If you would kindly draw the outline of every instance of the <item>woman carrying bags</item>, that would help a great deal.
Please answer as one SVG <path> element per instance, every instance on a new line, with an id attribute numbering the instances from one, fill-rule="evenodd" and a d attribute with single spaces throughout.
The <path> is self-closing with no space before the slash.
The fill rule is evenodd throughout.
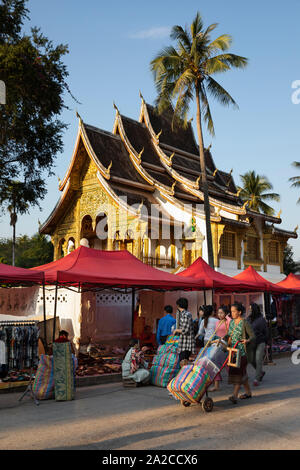
<path id="1" fill-rule="evenodd" d="M 240 367 L 229 366 L 228 383 L 234 385 L 233 395 L 228 398 L 233 404 L 237 404 L 238 395 L 241 385 L 244 385 L 245 393 L 240 396 L 240 399 L 250 399 L 252 395 L 248 380 L 247 369 L 247 364 L 253 362 L 253 345 L 255 345 L 255 335 L 249 322 L 242 318 L 244 311 L 242 304 L 235 302 L 231 307 L 232 320 L 230 323 L 227 336 L 228 346 L 237 348 L 240 352 L 241 356 Z"/>
<path id="2" fill-rule="evenodd" d="M 217 321 L 216 328 L 216 336 L 217 336 L 221 339 L 223 339 L 227 334 L 231 320 L 228 309 L 226 306 L 221 306 L 218 310 L 218 316 L 219 320 Z M 214 387 L 209 391 L 213 392 L 221 390 L 220 389 L 220 381 L 222 381 L 221 373 L 216 376 L 214 383 Z"/>

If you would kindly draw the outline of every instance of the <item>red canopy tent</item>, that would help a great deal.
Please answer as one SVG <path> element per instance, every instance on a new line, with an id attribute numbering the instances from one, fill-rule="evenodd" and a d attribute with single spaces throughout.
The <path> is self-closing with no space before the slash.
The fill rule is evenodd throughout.
<path id="1" fill-rule="evenodd" d="M 24 284 L 42 284 L 44 280 L 44 273 L 37 271 L 39 270 L 34 271 L 27 269 L 12 266 L 0 263 L 0 284 L 13 284 L 17 285 Z"/>
<path id="2" fill-rule="evenodd" d="M 295 293 L 300 294 L 300 276 L 297 276 L 292 273 L 290 273 L 284 280 L 276 284 L 279 286 L 289 290 L 291 293 Z"/>
<path id="3" fill-rule="evenodd" d="M 251 266 L 250 266 L 242 272 L 235 276 L 234 275 L 234 279 L 236 279 L 247 284 L 253 288 L 251 289 L 258 292 L 281 293 L 286 293 L 286 289 L 277 285 L 269 281 L 264 278 Z"/>
<path id="4" fill-rule="evenodd" d="M 91 290 L 95 288 L 132 288 L 132 318 L 134 314 L 134 292 L 135 288 L 145 288 L 161 290 L 197 290 L 203 287 L 203 283 L 193 279 L 186 278 L 182 279 L 174 275 L 154 268 L 145 264 L 127 251 L 109 251 L 97 250 L 81 246 L 67 256 L 51 263 L 31 269 L 44 271 L 45 277 L 45 283 L 55 285 L 54 324 L 55 325 L 57 306 L 57 294 L 58 286 L 75 286 L 84 290 Z M 53 342 L 55 331 L 53 328 Z"/>
<path id="5" fill-rule="evenodd" d="M 126 250 L 120 251 L 103 251 L 81 246 L 65 257 L 51 263 L 31 269 L 36 270 L 43 271 L 45 275 L 45 282 L 48 284 L 56 284 L 64 286 L 93 287 L 112 287 L 125 288 L 130 287 L 138 288 L 142 287 L 146 288 L 168 290 L 189 290 L 202 288 L 204 284 L 194 279 L 182 279 L 172 274 L 154 268 L 145 264 Z"/>
<path id="6" fill-rule="evenodd" d="M 216 271 L 212 268 L 200 257 L 192 264 L 192 265 L 183 271 L 177 274 L 177 276 L 193 278 L 199 282 L 204 282 L 204 288 L 218 290 L 224 292 L 243 292 L 254 289 L 250 282 L 250 286 L 247 282 L 238 281 L 230 277 Z"/>

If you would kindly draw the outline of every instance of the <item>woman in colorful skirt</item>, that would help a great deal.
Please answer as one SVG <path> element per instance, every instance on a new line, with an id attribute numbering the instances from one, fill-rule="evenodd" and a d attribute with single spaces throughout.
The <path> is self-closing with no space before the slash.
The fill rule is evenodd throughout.
<path id="1" fill-rule="evenodd" d="M 123 379 L 131 379 L 137 383 L 142 384 L 148 384 L 150 379 L 150 372 L 147 370 L 148 364 L 144 359 L 144 352 L 149 349 L 145 346 L 140 350 L 139 340 L 133 338 L 130 342 L 128 351 L 127 352 L 122 363 L 122 375 Z"/>
<path id="2" fill-rule="evenodd" d="M 240 395 L 240 399 L 248 399 L 252 398 L 252 395 L 248 380 L 247 369 L 247 364 L 252 361 L 252 345 L 255 344 L 255 335 L 251 326 L 242 316 L 244 311 L 242 304 L 235 302 L 231 307 L 232 320 L 230 323 L 227 337 L 229 346 L 234 347 L 237 342 L 239 342 L 236 347 L 240 351 L 241 357 L 240 367 L 235 367 L 229 366 L 228 383 L 234 385 L 233 395 L 228 398 L 232 403 L 237 404 L 238 395 L 241 385 L 243 385 L 245 390 L 244 394 Z"/>

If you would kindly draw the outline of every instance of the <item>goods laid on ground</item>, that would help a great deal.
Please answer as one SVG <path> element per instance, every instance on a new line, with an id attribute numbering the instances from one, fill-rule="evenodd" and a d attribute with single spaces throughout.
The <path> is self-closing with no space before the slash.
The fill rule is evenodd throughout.
<path id="1" fill-rule="evenodd" d="M 167 339 L 166 343 L 158 348 L 157 353 L 153 359 L 152 366 L 150 370 L 150 380 L 151 384 L 156 385 L 162 387 L 166 387 L 169 382 L 172 378 L 176 376 L 180 369 L 179 360 L 178 347 L 178 343 L 179 337 L 170 335 Z"/>

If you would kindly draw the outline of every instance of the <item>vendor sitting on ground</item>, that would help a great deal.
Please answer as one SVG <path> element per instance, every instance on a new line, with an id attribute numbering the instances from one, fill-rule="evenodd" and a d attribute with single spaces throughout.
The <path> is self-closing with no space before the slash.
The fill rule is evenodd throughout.
<path id="1" fill-rule="evenodd" d="M 149 383 L 150 378 L 150 374 L 148 370 L 147 371 L 148 363 L 144 359 L 144 352 L 146 352 L 148 348 L 145 346 L 140 350 L 139 339 L 132 339 L 129 344 L 129 347 L 124 357 L 122 364 L 122 375 L 123 379 L 131 379 L 137 383 L 141 384 L 145 384 Z"/>
<path id="2" fill-rule="evenodd" d="M 75 354 L 75 349 L 73 343 L 71 342 L 70 341 L 68 337 L 69 335 L 68 331 L 62 330 L 59 332 L 59 336 L 55 341 L 55 343 L 61 343 L 70 342 L 71 348 L 72 353 Z"/>

